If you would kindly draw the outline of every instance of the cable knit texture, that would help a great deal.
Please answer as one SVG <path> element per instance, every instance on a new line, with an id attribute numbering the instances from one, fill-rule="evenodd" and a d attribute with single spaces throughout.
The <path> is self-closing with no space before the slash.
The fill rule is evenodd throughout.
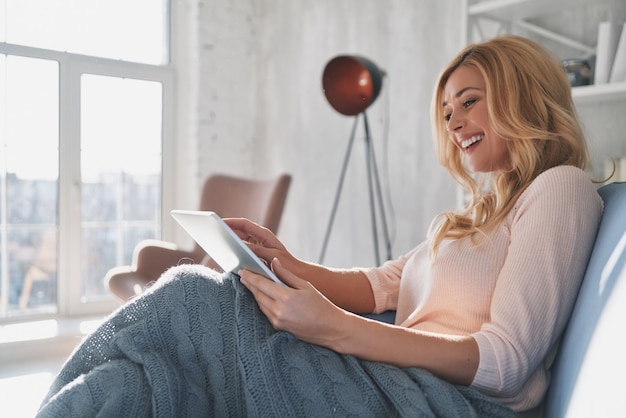
<path id="1" fill-rule="evenodd" d="M 234 416 L 270 417 L 275 416 L 341 416 L 482 417 L 511 416 L 512 412 L 501 404 L 470 388 L 452 385 L 418 369 L 402 369 L 379 363 L 368 362 L 300 341 L 288 332 L 276 332 L 258 308 L 250 293 L 241 285 L 236 275 L 220 275 L 202 266 L 179 266 L 168 271 L 149 291 L 120 308 L 78 346 L 54 381 L 38 413 L 38 417 L 141 416 L 175 417 Z"/>

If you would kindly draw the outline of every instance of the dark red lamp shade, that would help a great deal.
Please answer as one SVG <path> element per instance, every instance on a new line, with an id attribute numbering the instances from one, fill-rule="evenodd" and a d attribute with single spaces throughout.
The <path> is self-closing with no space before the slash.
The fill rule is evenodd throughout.
<path id="1" fill-rule="evenodd" d="M 322 82 L 325 96 L 333 108 L 340 113 L 349 116 L 357 115 L 365 110 L 375 101 L 379 94 L 382 86 L 383 71 L 376 66 L 372 61 L 360 56 L 341 55 L 336 57 L 329 61 L 324 70 Z"/>

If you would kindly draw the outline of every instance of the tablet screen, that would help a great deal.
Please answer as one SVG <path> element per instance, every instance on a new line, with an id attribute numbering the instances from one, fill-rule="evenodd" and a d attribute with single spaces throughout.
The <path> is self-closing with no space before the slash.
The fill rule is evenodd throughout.
<path id="1" fill-rule="evenodd" d="M 283 284 L 268 267 L 263 260 L 259 259 L 249 248 L 216 213 L 209 211 L 172 210 L 171 214 L 174 218 L 185 230 L 225 272 L 237 272 L 242 269 L 246 269 L 269 278 L 279 284 Z"/>

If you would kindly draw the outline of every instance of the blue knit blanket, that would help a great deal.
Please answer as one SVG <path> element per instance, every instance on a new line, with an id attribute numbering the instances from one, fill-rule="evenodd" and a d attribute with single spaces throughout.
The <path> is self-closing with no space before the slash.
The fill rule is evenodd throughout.
<path id="1" fill-rule="evenodd" d="M 276 332 L 258 308 L 250 293 L 241 285 L 236 274 L 221 275 L 201 266 L 181 266 L 169 270 L 150 290 L 117 310 L 76 348 L 55 379 L 38 412 L 39 417 L 86 417 L 90 416 L 133 417 L 149 416 L 168 417 L 234 416 L 271 417 L 332 416 L 385 417 L 392 416 L 431 417 L 488 417 L 515 416 L 510 410 L 472 389 L 447 383 L 425 371 L 417 369 L 403 369 L 339 354 L 325 348 L 300 341 L 288 332 Z"/>

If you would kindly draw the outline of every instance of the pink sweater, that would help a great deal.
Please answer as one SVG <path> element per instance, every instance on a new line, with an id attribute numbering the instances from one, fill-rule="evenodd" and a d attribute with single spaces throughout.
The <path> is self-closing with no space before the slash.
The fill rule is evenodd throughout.
<path id="1" fill-rule="evenodd" d="M 603 206 L 601 199 L 586 174 L 580 169 L 570 166 L 560 166 L 542 173 L 520 197 L 505 221 L 482 246 L 477 247 L 468 239 L 443 241 L 436 259 L 432 264 L 428 254 L 428 242 L 423 243 L 405 255 L 380 267 L 364 270 L 373 288 L 377 311 L 397 310 L 396 324 L 415 329 L 455 335 L 473 335 L 479 347 L 480 361 L 472 386 L 519 411 L 530 409 L 540 403 L 549 385 L 550 369 L 560 337 L 570 315 L 595 237 Z"/>

